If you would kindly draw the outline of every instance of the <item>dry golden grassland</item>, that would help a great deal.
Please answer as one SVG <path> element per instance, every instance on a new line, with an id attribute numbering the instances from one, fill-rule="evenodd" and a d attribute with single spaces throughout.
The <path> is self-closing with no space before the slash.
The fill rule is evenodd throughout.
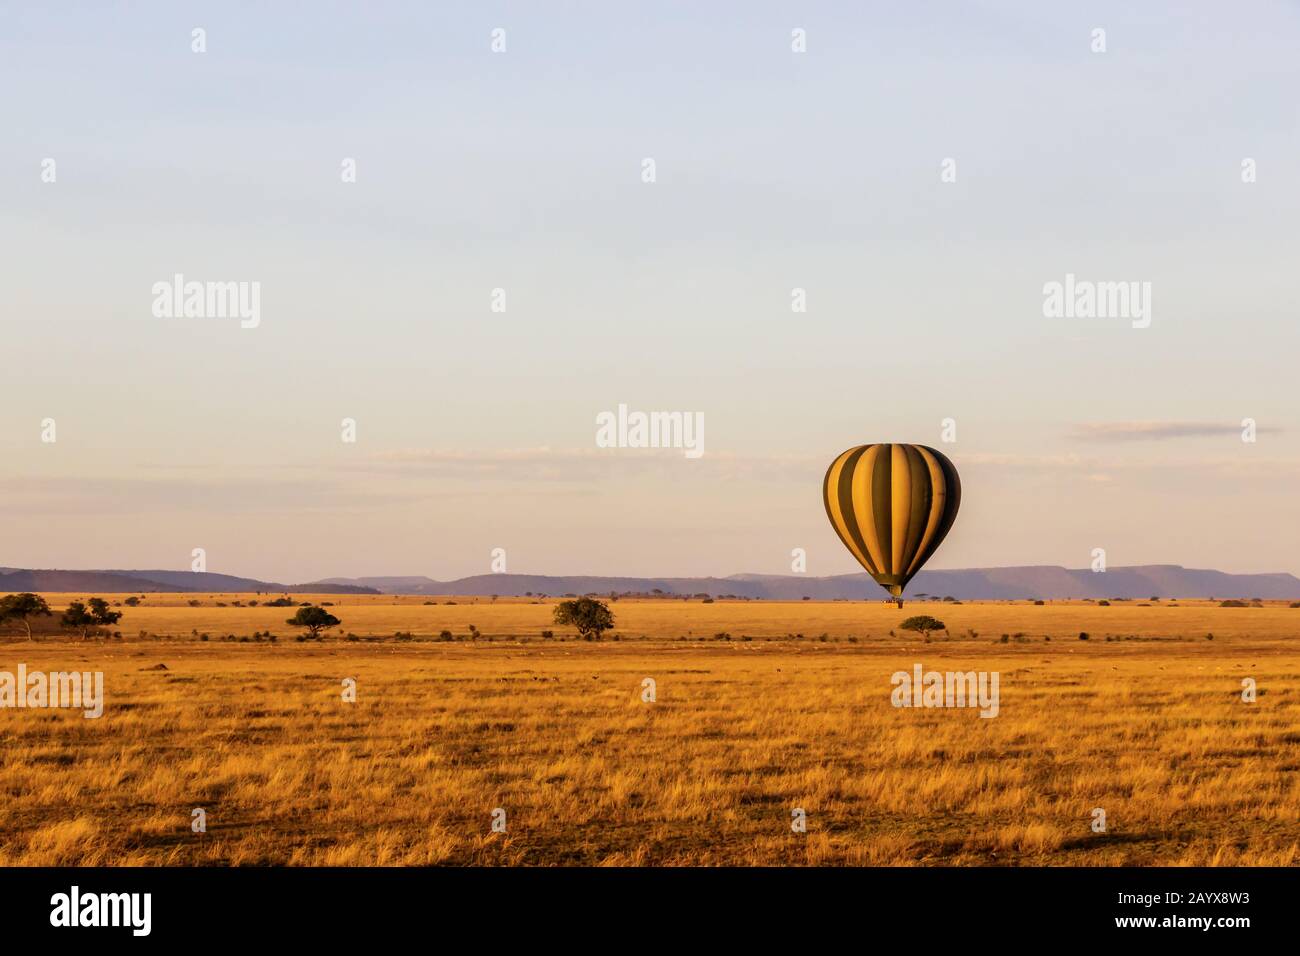
<path id="1" fill-rule="evenodd" d="M 1205 602 L 1141 604 L 911 604 L 902 611 L 877 603 L 618 601 L 618 641 L 582 642 L 550 622 L 551 601 L 320 596 L 344 622 L 323 643 L 297 643 L 285 621 L 293 609 L 229 606 L 265 595 L 150 595 L 118 624 L 124 639 L 83 641 L 53 634 L 29 643 L 10 629 L 0 645 L 0 670 L 103 670 L 106 705 L 98 721 L 68 710 L 0 710 L 0 864 L 713 864 L 1024 865 L 1187 864 L 1296 865 L 1300 827 L 1300 608 L 1220 608 Z M 987 720 L 971 709 L 894 708 L 890 675 L 920 662 L 927 670 L 999 671 L 1000 713 Z M 933 613 L 949 626 L 928 642 L 896 628 L 909 613 Z M 277 643 L 221 640 L 270 629 Z M 190 830 L 194 807 L 207 812 L 207 833 Z M 807 833 L 791 831 L 794 808 L 807 811 Z M 506 810 L 506 833 L 491 833 L 493 809 Z M 1242 701 L 1244 677 L 1258 681 L 1258 700 Z M 342 700 L 343 679 L 356 679 L 356 703 Z M 1106 811 L 1106 833 L 1092 831 L 1094 807 Z M 657 700 L 641 700 L 646 677 L 655 679 Z M 46 595 L 56 609 L 84 595 Z M 446 628 L 456 640 L 429 641 Z"/>

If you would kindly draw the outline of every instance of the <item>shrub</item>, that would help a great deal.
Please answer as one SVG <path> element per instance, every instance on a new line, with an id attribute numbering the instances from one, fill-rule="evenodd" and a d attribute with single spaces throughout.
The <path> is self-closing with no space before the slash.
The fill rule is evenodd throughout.
<path id="1" fill-rule="evenodd" d="M 1110 601 L 1104 599 L 1097 602 L 1098 606 L 1110 606 Z"/>
<path id="2" fill-rule="evenodd" d="M 1247 606 L 1246 602 L 1235 599 L 1228 599 L 1220 602 L 1219 606 L 1227 608 L 1228 607 L 1238 608 Z"/>
<path id="3" fill-rule="evenodd" d="M 1086 641 L 1090 639 L 1090 636 L 1088 632 L 1080 632 L 1078 638 L 1078 639 L 1082 641 Z"/>

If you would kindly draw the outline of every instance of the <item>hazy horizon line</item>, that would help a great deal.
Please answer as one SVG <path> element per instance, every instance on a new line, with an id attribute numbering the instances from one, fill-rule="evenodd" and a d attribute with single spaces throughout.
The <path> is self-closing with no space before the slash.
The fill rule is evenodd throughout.
<path id="1" fill-rule="evenodd" d="M 161 567 L 37 567 L 0 564 L 0 575 L 25 572 L 101 573 L 129 575 L 155 572 L 233 577 L 266 583 L 290 584 L 294 586 L 325 582 L 364 581 L 370 579 L 419 578 L 440 583 L 497 576 L 510 577 L 649 579 L 705 579 L 726 580 L 745 577 L 811 580 L 860 576 L 870 578 L 870 574 L 864 570 L 848 571 L 823 574 L 740 571 L 723 574 L 575 572 L 513 571 L 470 573 L 445 578 L 423 573 L 375 573 L 344 575 L 329 575 L 296 582 L 259 577 L 235 572 Z M 1057 564 L 976 565 L 956 567 L 925 568 L 918 572 L 918 577 L 925 574 L 1044 569 L 1105 574 L 1131 570 L 1165 568 L 1193 572 L 1205 572 L 1236 576 L 1274 576 L 1300 578 L 1290 571 L 1228 571 L 1212 567 L 1196 567 L 1170 562 L 1153 562 L 1110 566 L 1103 571 Z"/>

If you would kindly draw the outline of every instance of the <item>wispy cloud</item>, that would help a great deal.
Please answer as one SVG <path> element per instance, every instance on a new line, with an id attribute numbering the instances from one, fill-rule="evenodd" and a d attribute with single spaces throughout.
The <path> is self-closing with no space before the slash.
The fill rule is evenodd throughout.
<path id="1" fill-rule="evenodd" d="M 973 453 L 953 457 L 959 469 L 966 468 L 995 471 L 1056 472 L 1074 475 L 1090 482 L 1109 483 L 1117 480 L 1117 475 L 1167 472 L 1194 473 L 1206 477 L 1270 478 L 1300 475 L 1300 459 L 1274 456 L 1260 457 L 1253 454 L 1186 455 L 1176 458 L 1164 456 L 1152 457 L 1115 452 L 1111 454 L 1080 455 L 1075 453 L 1057 454 Z M 1248 449 L 1256 446 L 1242 445 Z"/>
<path id="2" fill-rule="evenodd" d="M 82 515 L 166 513 L 201 514 L 314 512 L 327 513 L 391 503 L 395 494 L 414 501 L 418 496 L 387 488 L 371 490 L 362 485 L 312 477 L 293 478 L 281 476 L 252 479 L 225 476 L 208 479 L 155 477 L 0 476 L 0 494 L 12 505 L 29 514 Z"/>
<path id="3" fill-rule="evenodd" d="M 698 460 L 687 460 L 679 449 L 567 449 L 540 447 L 534 448 L 470 451 L 442 449 L 401 449 L 378 452 L 352 466 L 363 471 L 393 475 L 435 474 L 443 477 L 481 480 L 572 481 L 598 481 L 616 474 L 623 477 L 634 475 L 670 478 L 705 474 L 715 479 L 748 478 L 803 480 L 824 470 L 825 462 L 813 456 L 745 456 L 727 452 L 710 451 Z"/>
<path id="4" fill-rule="evenodd" d="M 1116 442 L 1147 441 L 1186 438 L 1240 436 L 1243 427 L 1240 423 L 1226 422 L 1187 422 L 1131 421 L 1127 422 L 1086 423 L 1076 425 L 1071 429 L 1069 437 L 1075 440 L 1095 442 Z M 1256 427 L 1256 433 L 1276 433 L 1279 429 L 1268 427 Z"/>

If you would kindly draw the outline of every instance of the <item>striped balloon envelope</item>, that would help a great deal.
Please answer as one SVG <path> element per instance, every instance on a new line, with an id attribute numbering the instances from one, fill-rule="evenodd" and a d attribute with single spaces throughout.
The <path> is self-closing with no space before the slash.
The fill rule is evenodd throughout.
<path id="1" fill-rule="evenodd" d="M 858 446 L 845 451 L 831 464 L 824 479 L 823 496 L 828 517 L 840 539 L 867 572 L 902 605 L 902 591 L 939 546 L 952 526 L 960 504 L 960 480 L 951 460 L 936 450 L 923 445 L 886 443 Z"/>

